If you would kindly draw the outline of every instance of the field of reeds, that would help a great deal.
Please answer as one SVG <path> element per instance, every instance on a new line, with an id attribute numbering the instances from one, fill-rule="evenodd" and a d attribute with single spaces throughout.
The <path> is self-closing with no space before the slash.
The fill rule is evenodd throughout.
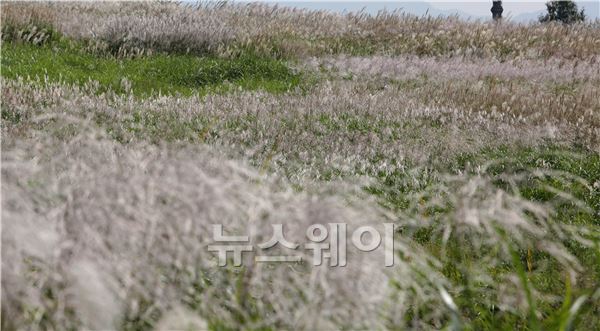
<path id="1" fill-rule="evenodd" d="M 2 35 L 1 58 L 2 263 L 1 328 L 5 330 L 596 330 L 600 326 L 600 21 L 570 25 L 469 22 L 453 18 L 416 17 L 400 12 L 334 14 L 257 4 L 203 3 L 197 5 L 157 2 L 1 2 Z M 219 266 L 219 257 L 208 247 L 215 244 L 214 225 L 222 225 L 226 235 L 247 235 L 253 249 L 270 239 L 279 224 L 287 241 L 303 246 L 293 252 L 300 262 L 257 263 L 258 249 L 244 253 L 241 265 Z M 304 248 L 307 228 L 336 223 L 348 227 L 347 266 L 313 265 L 313 252 Z M 388 256 L 383 244 L 369 253 L 350 246 L 350 233 L 363 225 L 391 232 L 393 265 L 385 266 Z M 266 255 L 290 254 L 290 249 L 278 245 Z"/>

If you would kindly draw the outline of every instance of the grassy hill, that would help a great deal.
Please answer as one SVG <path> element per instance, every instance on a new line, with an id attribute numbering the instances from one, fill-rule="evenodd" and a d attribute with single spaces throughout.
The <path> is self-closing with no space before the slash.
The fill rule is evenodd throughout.
<path id="1" fill-rule="evenodd" d="M 550 330 L 597 329 L 600 325 L 600 29 L 597 22 L 568 25 L 465 22 L 454 18 L 417 17 L 400 13 L 342 15 L 253 4 L 206 3 L 195 6 L 166 3 L 3 3 L 1 61 L 2 179 L 2 330 L 40 329 L 197 330 L 363 329 Z M 307 248 L 307 231 L 317 225 L 345 224 L 347 266 L 331 266 L 332 252 L 318 265 L 313 265 L 314 251 Z M 247 235 L 250 248 L 237 267 L 230 253 L 225 267 L 219 266 L 213 225 L 222 225 L 226 235 Z M 368 252 L 358 250 L 352 234 L 365 225 L 381 232 L 381 245 Z M 280 225 L 286 240 L 300 246 L 260 249 L 272 236 Z M 260 255 L 295 255 L 295 262 L 259 263 Z M 357 237 L 362 243 L 377 239 L 371 234 Z M 392 255 L 393 266 L 384 265 Z"/>

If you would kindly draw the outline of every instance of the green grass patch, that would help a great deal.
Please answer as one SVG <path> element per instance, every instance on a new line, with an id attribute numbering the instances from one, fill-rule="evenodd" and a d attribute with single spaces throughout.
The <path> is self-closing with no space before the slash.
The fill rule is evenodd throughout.
<path id="1" fill-rule="evenodd" d="M 547 146 L 539 148 L 527 148 L 505 147 L 482 150 L 479 154 L 460 155 L 451 167 L 455 170 L 470 171 L 482 164 L 488 163 L 487 173 L 495 176 L 505 173 L 522 173 L 537 169 L 537 175 L 524 178 L 520 183 L 519 189 L 523 197 L 530 200 L 540 202 L 553 202 L 558 208 L 557 216 L 561 221 L 573 224 L 591 224 L 600 227 L 600 161 L 600 155 L 580 147 L 575 147 L 568 149 L 555 146 Z M 590 212 L 583 212 L 574 206 L 572 200 L 559 196 L 558 192 L 566 192 L 575 200 L 579 200 L 590 208 Z M 500 180 L 496 184 L 508 190 L 507 183 Z"/>
<path id="2" fill-rule="evenodd" d="M 499 178 L 493 184 L 508 191 L 512 189 L 502 178 L 507 175 L 517 178 L 517 188 L 523 198 L 539 203 L 551 203 L 556 210 L 552 217 L 554 222 L 587 227 L 589 231 L 600 234 L 600 154 L 577 147 L 562 147 L 551 145 L 534 148 L 530 147 L 508 146 L 484 149 L 476 153 L 461 155 L 445 163 L 433 164 L 418 174 L 399 171 L 380 175 L 378 184 L 368 187 L 367 191 L 379 197 L 383 206 L 399 212 L 409 212 L 410 193 L 425 191 L 439 182 L 435 174 L 451 172 L 474 173 L 482 171 L 493 178 Z M 597 248 L 586 247 L 568 240 L 562 240 L 562 244 L 579 260 L 584 270 L 576 284 L 570 284 L 558 262 L 542 252 L 531 249 L 515 249 L 513 262 L 508 261 L 505 266 L 493 268 L 492 273 L 500 278 L 508 272 L 520 274 L 532 288 L 563 299 L 554 304 L 538 302 L 537 307 L 542 314 L 531 321 L 532 316 L 523 316 L 501 311 L 494 307 L 488 307 L 468 289 L 479 287 L 470 277 L 469 266 L 480 263 L 475 248 L 451 240 L 442 247 L 442 241 L 439 235 L 434 235 L 430 228 L 422 228 L 411 235 L 432 254 L 444 261 L 443 274 L 456 285 L 464 287 L 465 291 L 455 298 L 468 325 L 475 330 L 509 330 L 513 329 L 552 330 L 563 329 L 572 299 L 585 294 L 589 295 L 600 283 L 600 254 Z M 600 309 L 600 304 L 587 304 L 579 314 L 578 325 L 583 330 L 600 324 L 597 313 Z M 449 210 L 427 210 L 429 217 L 441 216 Z M 525 270 L 530 262 L 532 270 Z"/>
<path id="3" fill-rule="evenodd" d="M 88 53 L 74 43 L 63 39 L 58 42 L 50 43 L 39 46 L 30 43 L 6 42 L 2 44 L 1 73 L 3 77 L 11 79 L 21 77 L 43 81 L 47 76 L 48 81 L 82 85 L 91 80 L 99 82 L 100 92 L 111 90 L 120 93 L 126 93 L 131 89 L 135 96 L 149 96 L 159 93 L 189 95 L 213 92 L 225 92 L 234 88 L 253 90 L 261 89 L 273 93 L 284 92 L 299 86 L 302 81 L 302 75 L 292 70 L 282 61 L 245 53 L 233 59 L 210 57 L 199 57 L 191 55 L 172 55 L 162 54 L 130 59 L 120 59 L 109 56 L 100 56 Z"/>

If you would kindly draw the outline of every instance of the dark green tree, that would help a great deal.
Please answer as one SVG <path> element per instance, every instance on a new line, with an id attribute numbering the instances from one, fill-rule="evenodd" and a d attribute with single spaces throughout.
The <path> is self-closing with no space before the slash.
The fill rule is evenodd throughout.
<path id="1" fill-rule="evenodd" d="M 539 20 L 542 22 L 559 21 L 564 23 L 569 24 L 576 22 L 584 21 L 585 17 L 584 10 L 578 11 L 577 5 L 575 2 L 568 0 L 569 1 L 564 0 L 560 1 L 550 1 L 546 3 L 547 10 L 547 14 L 540 16 Z"/>

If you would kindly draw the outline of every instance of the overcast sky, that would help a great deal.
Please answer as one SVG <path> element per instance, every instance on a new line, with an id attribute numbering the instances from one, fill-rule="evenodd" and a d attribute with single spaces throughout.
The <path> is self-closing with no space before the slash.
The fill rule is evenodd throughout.
<path id="1" fill-rule="evenodd" d="M 448 12 L 457 11 L 477 17 L 482 17 L 486 18 L 491 17 L 490 11 L 492 0 L 467 0 L 451 1 L 447 0 L 425 1 L 412 0 L 400 1 L 387 1 L 383 0 L 368 1 L 359 1 L 329 0 L 325 1 L 305 0 L 263 0 L 263 2 L 278 3 L 283 5 L 287 5 L 312 9 L 322 9 L 340 12 L 346 10 L 352 11 L 359 10 L 364 7 L 367 12 L 375 13 L 379 10 L 386 8 L 391 9 L 403 8 L 406 12 L 412 12 L 420 15 L 423 8 L 428 5 L 436 10 L 432 14 L 436 16 L 440 12 Z M 526 1 L 510 0 L 504 0 L 503 3 L 505 18 L 509 16 L 514 18 L 520 15 L 544 11 L 546 0 L 530 0 Z M 599 10 L 598 0 L 586 1 L 576 1 L 580 7 L 585 7 L 586 11 L 588 17 L 595 18 L 600 15 Z M 250 0 L 237 0 L 241 2 L 247 2 Z"/>
<path id="2" fill-rule="evenodd" d="M 461 3 L 445 1 L 447 2 L 430 2 L 435 8 L 450 10 L 457 9 L 474 15 L 485 16 L 490 14 L 491 5 L 491 1 L 463 2 Z M 545 9 L 545 2 L 541 1 L 527 2 L 507 1 L 503 1 L 503 7 L 505 11 L 505 15 L 510 12 L 514 15 L 518 15 L 523 13 L 532 12 Z"/>

